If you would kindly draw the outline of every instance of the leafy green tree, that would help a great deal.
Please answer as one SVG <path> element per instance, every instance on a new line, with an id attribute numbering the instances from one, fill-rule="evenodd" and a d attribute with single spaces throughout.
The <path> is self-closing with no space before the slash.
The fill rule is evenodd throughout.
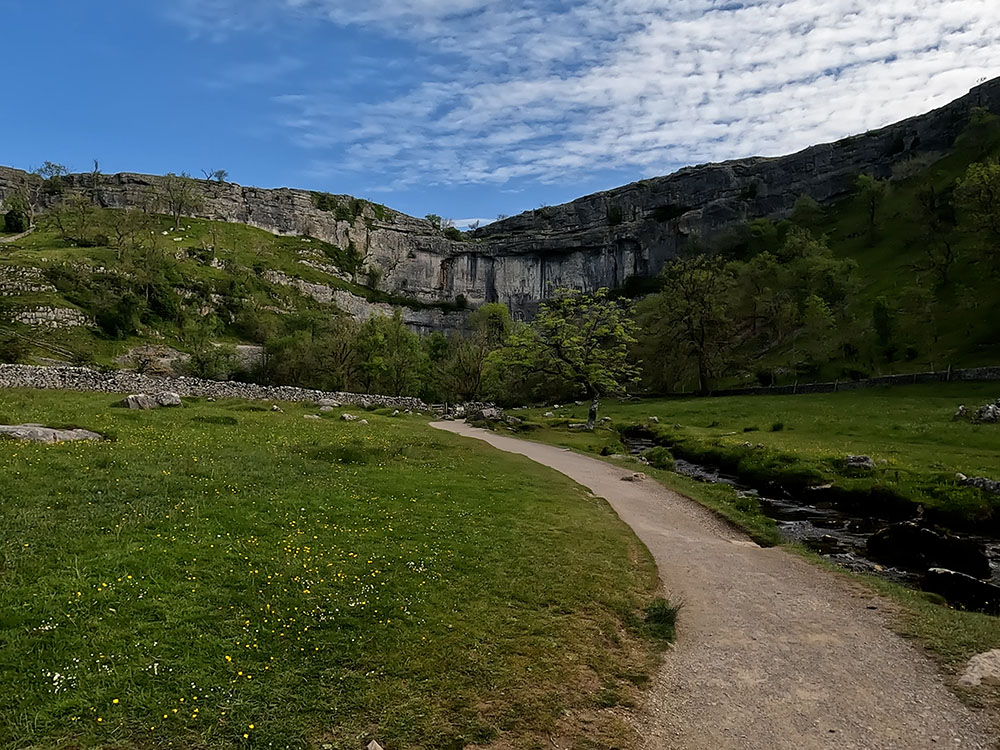
<path id="1" fill-rule="evenodd" d="M 641 301 L 638 310 L 638 320 L 648 342 L 661 352 L 666 353 L 666 360 L 692 364 L 697 374 L 699 391 L 709 393 L 712 379 L 730 362 L 737 343 L 734 303 L 735 280 L 732 266 L 719 258 L 698 255 L 693 257 L 677 258 L 666 265 L 660 275 L 663 290 Z"/>
<path id="2" fill-rule="evenodd" d="M 479 401 L 486 397 L 487 392 L 492 389 L 495 379 L 490 369 L 490 354 L 503 346 L 510 333 L 512 324 L 508 308 L 503 304 L 489 303 L 478 308 L 469 315 L 467 332 L 452 337 L 448 344 L 446 357 L 439 361 L 435 369 L 443 389 L 461 400 Z"/>
<path id="3" fill-rule="evenodd" d="M 436 230 L 441 230 L 442 226 L 442 217 L 439 215 L 430 213 L 425 216 L 425 220 Z"/>
<path id="4" fill-rule="evenodd" d="M 955 199 L 959 214 L 962 228 L 981 239 L 980 255 L 995 270 L 1000 269 L 1000 163 L 995 158 L 984 162 L 974 163 L 970 165 L 964 177 L 958 181 L 955 192 Z"/>
<path id="5" fill-rule="evenodd" d="M 889 184 L 887 180 L 878 179 L 866 173 L 858 174 L 855 183 L 855 193 L 865 210 L 869 234 L 874 234 L 878 219 L 878 214 L 887 193 Z"/>
<path id="6" fill-rule="evenodd" d="M 357 353 L 359 364 L 359 379 L 365 392 L 393 395 L 413 395 L 420 391 L 427 365 L 427 355 L 417 335 L 408 329 L 402 320 L 401 313 L 398 308 L 391 317 L 372 316 L 361 325 L 357 339 Z"/>
<path id="7" fill-rule="evenodd" d="M 629 346 L 635 343 L 635 325 L 623 303 L 609 299 L 607 288 L 585 295 L 575 290 L 559 289 L 541 305 L 540 313 L 531 324 L 516 328 L 508 338 L 506 346 L 498 352 L 501 361 L 509 367 L 553 377 L 586 394 L 591 402 L 587 423 L 588 429 L 594 428 L 601 399 L 605 396 L 621 392 L 638 379 L 639 371 L 628 359 Z"/>

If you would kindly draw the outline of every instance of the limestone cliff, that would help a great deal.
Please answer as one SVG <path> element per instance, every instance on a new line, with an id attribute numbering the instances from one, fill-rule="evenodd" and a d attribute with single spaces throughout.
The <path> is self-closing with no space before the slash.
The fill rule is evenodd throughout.
<path id="1" fill-rule="evenodd" d="M 653 276 L 693 236 L 706 236 L 729 225 L 757 217 L 777 217 L 787 214 L 801 194 L 825 203 L 848 196 L 857 173 L 864 172 L 887 178 L 896 165 L 924 154 L 947 151 L 966 125 L 975 106 L 1000 114 L 1000 80 L 996 78 L 941 109 L 874 131 L 778 158 L 753 158 L 686 168 L 668 176 L 645 180 L 556 206 L 540 208 L 478 229 L 466 242 L 449 240 L 427 222 L 366 201 L 285 188 L 273 190 L 200 180 L 194 181 L 204 200 L 199 217 L 251 225 L 278 234 L 308 234 L 344 248 L 352 246 L 363 255 L 365 265 L 381 274 L 380 287 L 425 303 L 452 301 L 462 294 L 471 305 L 494 301 L 507 303 L 516 315 L 530 315 L 552 287 L 569 286 L 587 290 L 621 285 L 631 276 Z M 164 177 L 125 173 L 102 177 L 99 200 L 107 207 L 141 206 L 165 189 Z M 33 177 L 21 171 L 0 167 L 0 198 Z M 67 179 L 72 188 L 88 187 L 89 175 L 73 175 Z M 53 199 L 41 197 L 41 207 Z M 439 324 L 427 321 L 427 329 Z"/>

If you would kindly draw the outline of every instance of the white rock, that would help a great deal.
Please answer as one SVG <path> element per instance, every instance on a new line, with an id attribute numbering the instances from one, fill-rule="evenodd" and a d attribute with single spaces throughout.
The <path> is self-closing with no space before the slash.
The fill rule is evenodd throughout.
<path id="1" fill-rule="evenodd" d="M 359 425 L 368 425 L 369 423 L 367 419 L 361 419 L 357 421 Z"/>
<path id="2" fill-rule="evenodd" d="M 180 395 L 174 392 L 163 392 L 156 394 L 155 398 L 157 405 L 164 407 L 178 407 L 182 406 L 182 403 Z"/>
<path id="3" fill-rule="evenodd" d="M 314 414 L 307 414 L 303 416 L 305 417 L 303 418 L 313 420 L 318 420 L 322 418 L 318 415 Z"/>
<path id="4" fill-rule="evenodd" d="M 334 407 L 330 405 L 325 405 L 320 407 L 320 411 L 326 413 L 334 411 Z"/>
<path id="5" fill-rule="evenodd" d="M 1000 685 L 1000 649 L 996 649 L 973 656 L 969 661 L 966 669 L 958 680 L 958 684 L 967 687 L 977 687 L 983 684 L 992 685 Z"/>
<path id="6" fill-rule="evenodd" d="M 134 410 L 149 410 L 157 408 L 158 404 L 155 398 L 146 394 L 133 394 L 125 397 L 121 402 L 121 406 Z"/>
<path id="7" fill-rule="evenodd" d="M 340 418 L 342 421 L 351 422 L 355 421 L 359 418 L 353 415 L 348 413 L 343 413 Z"/>
<path id="8" fill-rule="evenodd" d="M 103 440 L 103 436 L 97 433 L 83 429 L 75 429 L 63 430 L 45 427 L 37 423 L 11 426 L 0 425 L 0 435 L 5 435 L 11 439 L 28 442 L 53 443 L 89 440 Z"/>

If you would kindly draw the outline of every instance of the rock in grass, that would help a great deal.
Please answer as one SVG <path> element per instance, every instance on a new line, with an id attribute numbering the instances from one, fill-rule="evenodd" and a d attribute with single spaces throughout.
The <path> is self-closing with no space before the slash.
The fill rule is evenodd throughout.
<path id="1" fill-rule="evenodd" d="M 313 420 L 318 420 L 322 418 L 318 415 L 314 414 L 308 414 L 304 415 L 305 420 L 306 419 Z"/>
<path id="2" fill-rule="evenodd" d="M 348 422 L 352 422 L 357 420 L 358 418 L 354 415 L 347 413 L 343 413 L 340 418 L 343 421 Z"/>
<path id="3" fill-rule="evenodd" d="M 547 418 L 551 418 L 555 416 L 554 412 L 550 411 L 543 413 L 543 417 Z"/>
<path id="4" fill-rule="evenodd" d="M 120 405 L 125 408 L 133 410 L 151 410 L 157 408 L 158 404 L 155 398 L 147 394 L 134 394 L 126 396 L 122 401 Z"/>
<path id="5" fill-rule="evenodd" d="M 873 470 L 877 467 L 874 461 L 870 456 L 856 455 L 848 455 L 845 460 L 845 465 L 847 469 L 864 470 Z"/>
<path id="6" fill-rule="evenodd" d="M 660 419 L 656 416 L 651 416 L 649 417 L 648 418 L 648 422 L 654 424 L 658 424 Z"/>
<path id="7" fill-rule="evenodd" d="M 366 750 L 384 750 L 378 742 L 373 740 L 366 746 Z"/>
<path id="8" fill-rule="evenodd" d="M 103 440 L 103 436 L 95 432 L 79 428 L 69 429 L 59 429 L 46 427 L 39 424 L 25 424 L 10 426 L 0 425 L 0 437 L 26 442 L 53 443 L 94 440 Z"/>
<path id="9" fill-rule="evenodd" d="M 976 578 L 957 571 L 940 568 L 931 568 L 925 577 L 923 586 L 927 590 L 945 597 L 951 605 L 991 614 L 1000 614 L 1000 586 Z"/>
<path id="10" fill-rule="evenodd" d="M 358 420 L 358 422 L 359 425 L 368 425 L 369 423 L 370 422 L 366 419 L 362 419 Z"/>
<path id="11" fill-rule="evenodd" d="M 341 402 L 331 399 L 321 399 L 316 402 L 317 406 L 321 407 L 321 410 L 326 409 L 328 406 L 330 409 L 337 408 L 342 406 Z"/>
<path id="12" fill-rule="evenodd" d="M 969 661 L 965 670 L 958 680 L 958 684 L 967 687 L 977 687 L 983 684 L 998 686 L 1000 682 L 1000 649 L 996 649 L 973 656 Z"/>
<path id="13" fill-rule="evenodd" d="M 320 412 L 328 413 L 333 411 L 335 407 L 331 405 L 325 405 L 320 407 Z"/>
<path id="14" fill-rule="evenodd" d="M 978 408 L 972 419 L 973 422 L 981 423 L 994 424 L 1000 422 L 1000 405 L 996 404 L 988 404 Z"/>
<path id="15" fill-rule="evenodd" d="M 161 407 L 178 407 L 182 406 L 182 403 L 180 395 L 174 392 L 163 392 L 156 394 L 155 399 L 157 405 Z"/>
<path id="16" fill-rule="evenodd" d="M 275 404 L 276 405 L 272 405 L 271 410 L 272 412 L 281 413 L 284 411 L 279 406 Z"/>
<path id="17" fill-rule="evenodd" d="M 963 486 L 974 487 L 988 493 L 996 495 L 1000 495 L 1000 481 L 998 481 L 983 477 L 967 477 L 963 475 L 957 475 L 958 483 Z"/>

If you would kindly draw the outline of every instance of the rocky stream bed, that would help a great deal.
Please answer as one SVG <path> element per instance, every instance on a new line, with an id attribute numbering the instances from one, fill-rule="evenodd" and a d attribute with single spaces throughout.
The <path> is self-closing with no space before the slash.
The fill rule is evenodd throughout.
<path id="1" fill-rule="evenodd" d="M 710 466 L 675 458 L 674 471 L 702 482 L 729 485 L 741 494 L 756 497 L 763 513 L 775 521 L 782 536 L 790 542 L 798 542 L 827 559 L 851 571 L 875 575 L 917 589 L 941 594 L 954 606 L 1000 615 L 1000 539 L 966 533 L 946 532 L 926 524 L 917 505 L 912 512 L 878 507 L 862 514 L 857 507 L 830 500 L 821 489 L 789 491 L 776 483 L 753 486 L 738 477 Z M 631 454 L 638 456 L 657 444 L 651 439 L 629 435 L 623 439 Z"/>

